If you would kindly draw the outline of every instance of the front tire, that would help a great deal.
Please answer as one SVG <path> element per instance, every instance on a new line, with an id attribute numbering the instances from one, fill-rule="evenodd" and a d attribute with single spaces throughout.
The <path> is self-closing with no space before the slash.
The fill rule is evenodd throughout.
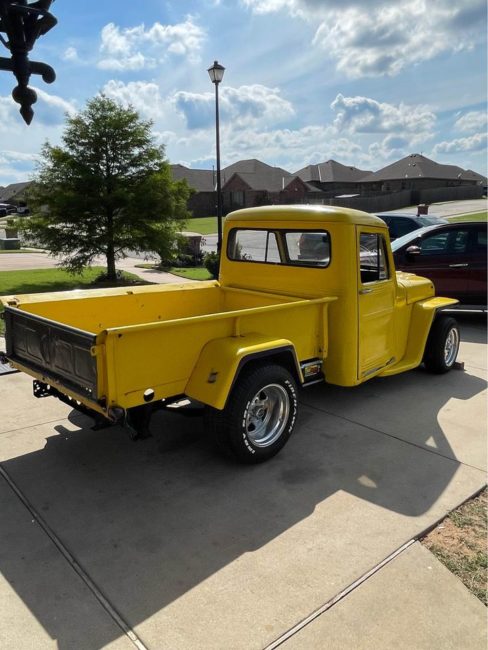
<path id="1" fill-rule="evenodd" d="M 424 365 L 428 371 L 437 374 L 441 374 L 449 371 L 454 366 L 457 356 L 459 350 L 460 338 L 459 328 L 457 322 L 454 318 L 446 316 L 440 316 L 435 319 L 432 325 L 427 342 L 424 357 Z"/>
<path id="2" fill-rule="evenodd" d="M 279 452 L 289 439 L 295 426 L 298 408 L 296 384 L 291 374 L 280 365 L 269 365 L 244 369 L 239 376 L 223 411 L 208 407 L 206 414 L 206 427 L 220 451 L 230 455 L 242 463 L 253 464 L 264 462 Z"/>

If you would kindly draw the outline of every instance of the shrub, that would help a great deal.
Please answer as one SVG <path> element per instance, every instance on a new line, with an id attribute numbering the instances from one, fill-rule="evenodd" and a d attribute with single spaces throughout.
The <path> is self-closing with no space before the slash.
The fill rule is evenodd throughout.
<path id="1" fill-rule="evenodd" d="M 205 267 L 213 277 L 217 279 L 219 274 L 219 269 L 220 261 L 218 253 L 214 252 L 211 252 L 204 255 L 204 265 Z"/>

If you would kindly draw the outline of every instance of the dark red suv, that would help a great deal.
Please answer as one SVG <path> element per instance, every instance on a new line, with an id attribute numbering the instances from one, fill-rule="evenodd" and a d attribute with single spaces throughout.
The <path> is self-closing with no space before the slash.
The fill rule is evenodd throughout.
<path id="1" fill-rule="evenodd" d="M 392 244 L 393 253 L 397 270 L 408 271 L 431 279 L 434 283 L 437 295 L 456 298 L 463 304 L 487 306 L 487 222 L 460 222 L 443 225 L 431 226 L 419 229 L 395 240 Z"/>

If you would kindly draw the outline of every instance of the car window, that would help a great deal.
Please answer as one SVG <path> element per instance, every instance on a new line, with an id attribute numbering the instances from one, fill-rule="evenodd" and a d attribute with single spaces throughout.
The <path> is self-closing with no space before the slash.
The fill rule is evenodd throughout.
<path id="1" fill-rule="evenodd" d="M 294 263 L 305 262 L 311 262 L 321 266 L 329 265 L 330 257 L 330 252 L 329 237 L 328 233 L 322 232 L 286 232 L 285 236 L 286 244 L 289 260 Z"/>
<path id="2" fill-rule="evenodd" d="M 442 232 L 440 233 L 434 233 L 433 235 L 427 236 L 423 238 L 420 245 L 421 251 L 421 255 L 439 255 L 446 254 L 447 250 L 448 234 L 447 232 Z"/>
<path id="3" fill-rule="evenodd" d="M 389 271 L 384 237 L 376 233 L 361 233 L 360 238 L 360 269 L 361 281 L 363 284 L 387 279 L 389 278 Z"/>
<path id="4" fill-rule="evenodd" d="M 446 220 L 442 219 L 438 217 L 431 217 L 419 216 L 421 217 L 417 217 L 418 222 L 423 226 L 436 225 L 441 225 L 442 223 L 446 223 Z"/>
<path id="5" fill-rule="evenodd" d="M 230 239 L 229 244 L 229 258 L 233 260 L 275 263 L 280 263 L 280 258 L 279 251 L 276 239 L 276 233 L 264 230 L 236 230 Z"/>
<path id="6" fill-rule="evenodd" d="M 403 236 L 415 230 L 419 227 L 413 220 L 404 218 L 398 218 L 397 223 L 397 237 Z"/>
<path id="7" fill-rule="evenodd" d="M 476 231 L 475 244 L 475 248 L 477 252 L 486 252 L 487 248 L 487 232 L 486 227 L 485 229 Z"/>
<path id="8" fill-rule="evenodd" d="M 469 238 L 469 229 L 459 229 L 461 230 L 453 229 L 440 232 L 435 232 L 431 235 L 428 235 L 423 238 L 420 246 L 421 250 L 421 255 L 437 255 L 458 254 L 466 252 Z"/>
<path id="9" fill-rule="evenodd" d="M 325 231 L 296 231 L 277 229 L 273 230 L 233 229 L 229 235 L 227 254 L 229 259 L 235 261 L 255 262 L 298 266 L 327 267 L 330 263 L 330 234 Z"/>
<path id="10" fill-rule="evenodd" d="M 393 252 L 395 252 L 406 245 L 420 245 L 420 234 L 422 234 L 417 231 L 412 232 L 414 233 L 409 233 L 397 239 L 392 243 L 391 248 Z"/>

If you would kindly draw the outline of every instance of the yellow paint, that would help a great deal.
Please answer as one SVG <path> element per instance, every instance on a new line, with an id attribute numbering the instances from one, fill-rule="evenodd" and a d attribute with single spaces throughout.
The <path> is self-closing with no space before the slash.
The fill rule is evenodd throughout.
<path id="1" fill-rule="evenodd" d="M 317 358 L 322 360 L 327 382 L 344 386 L 354 386 L 378 374 L 387 375 L 403 371 L 420 363 L 431 323 L 436 310 L 454 301 L 435 297 L 431 281 L 408 274 L 396 274 L 388 245 L 388 260 L 391 272 L 387 280 L 370 284 L 371 292 L 363 294 L 358 262 L 358 237 L 361 232 L 381 233 L 389 242 L 386 226 L 382 220 L 362 212 L 340 208 L 316 206 L 272 206 L 238 211 L 226 216 L 220 281 L 39 294 L 1 298 L 4 304 L 16 299 L 19 309 L 92 333 L 96 336 L 96 344 L 91 352 L 97 358 L 98 400 L 105 400 L 108 407 L 130 408 L 144 403 L 143 392 L 152 388 L 156 400 L 184 394 L 218 408 L 223 408 L 240 365 L 247 357 L 286 347 L 290 349 L 298 368 L 301 362 Z M 304 230 L 325 230 L 330 234 L 331 260 L 327 269 L 229 260 L 225 254 L 229 233 L 234 228 Z M 22 365 L 22 370 L 40 379 L 40 375 Z"/>

